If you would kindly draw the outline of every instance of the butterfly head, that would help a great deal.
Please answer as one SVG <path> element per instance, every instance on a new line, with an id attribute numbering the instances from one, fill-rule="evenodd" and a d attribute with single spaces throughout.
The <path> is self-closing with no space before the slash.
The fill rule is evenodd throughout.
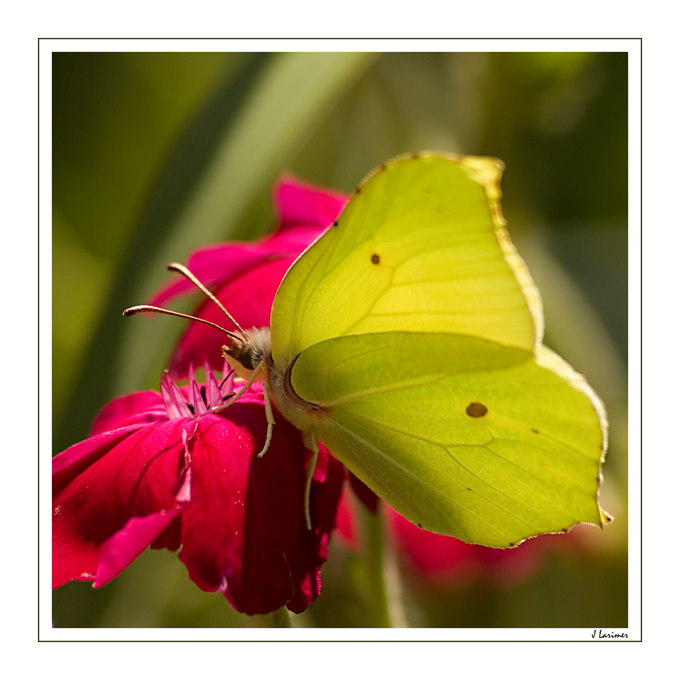
<path id="1" fill-rule="evenodd" d="M 271 335 L 269 327 L 253 328 L 230 337 L 230 345 L 224 345 L 222 349 L 224 357 L 234 371 L 242 378 L 247 380 L 258 365 L 264 362 L 265 370 L 259 373 L 258 380 L 267 380 L 268 370 L 272 365 L 271 348 Z"/>

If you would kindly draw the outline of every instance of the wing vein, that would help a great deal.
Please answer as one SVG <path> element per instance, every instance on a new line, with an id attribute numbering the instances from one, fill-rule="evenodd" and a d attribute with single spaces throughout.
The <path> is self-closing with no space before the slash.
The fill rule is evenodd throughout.
<path id="1" fill-rule="evenodd" d="M 376 425 L 379 429 L 387 429 L 403 436 L 435 446 L 444 450 L 450 459 L 476 479 L 506 498 L 521 505 L 527 509 L 539 515 L 550 523 L 550 518 L 538 510 L 516 498 L 504 492 L 477 474 L 450 451 L 449 447 L 462 448 L 481 448 L 485 450 L 528 475 L 534 477 L 557 491 L 561 491 L 558 487 L 532 473 L 527 469 L 500 454 L 491 448 L 492 443 L 503 440 L 492 435 L 489 441 L 482 444 L 444 444 L 428 438 L 419 436 L 396 427 L 380 422 L 359 414 L 355 414 L 357 418 Z M 553 499 L 548 499 L 555 509 L 565 511 Z M 503 508 L 516 519 L 527 524 L 522 519 L 512 513 L 501 505 L 495 504 L 499 507 Z"/>
<path id="2" fill-rule="evenodd" d="M 496 526 L 488 522 L 453 497 L 441 490 L 431 485 L 407 468 L 400 464 L 377 447 L 335 421 L 336 425 L 346 433 L 372 450 L 384 459 L 439 495 L 444 497 L 500 535 L 507 538 Z M 508 499 L 523 505 L 539 515 L 543 515 L 501 491 L 462 464 L 446 447 L 437 442 L 429 442 L 445 450 L 449 457 L 463 469 L 482 483 Z M 503 512 L 507 513 L 520 523 L 531 528 L 529 523 L 493 499 L 487 498 L 477 492 L 473 491 L 476 495 L 480 496 Z M 408 433 L 402 433 L 414 439 L 420 439 Z M 379 479 L 382 483 L 386 485 L 383 479 Z"/>

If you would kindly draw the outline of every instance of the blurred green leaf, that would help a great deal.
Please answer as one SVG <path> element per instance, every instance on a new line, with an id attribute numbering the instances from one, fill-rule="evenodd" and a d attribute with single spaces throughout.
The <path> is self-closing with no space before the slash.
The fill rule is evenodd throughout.
<path id="1" fill-rule="evenodd" d="M 149 374 L 158 380 L 168 352 L 161 349 L 169 333 L 148 334 L 137 319 L 125 323 L 121 315 L 123 308 L 145 301 L 166 277 L 165 266 L 171 260 L 184 260 L 192 248 L 232 235 L 238 222 L 257 195 L 267 190 L 288 156 L 372 59 L 374 55 L 357 53 L 253 54 L 234 78 L 229 78 L 192 122 L 171 153 L 155 185 L 118 270 L 98 330 L 83 361 L 81 371 L 63 417 L 55 431 L 53 445 L 56 453 L 83 436 L 83 423 L 89 423 L 98 409 L 112 396 L 144 387 Z"/>

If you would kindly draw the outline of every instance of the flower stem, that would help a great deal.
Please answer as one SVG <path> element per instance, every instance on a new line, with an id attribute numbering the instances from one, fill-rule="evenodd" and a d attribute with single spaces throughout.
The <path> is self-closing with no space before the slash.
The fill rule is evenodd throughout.
<path id="1" fill-rule="evenodd" d="M 357 502 L 359 508 L 366 580 L 365 600 L 372 613 L 371 619 L 374 627 L 404 627 L 408 625 L 405 618 L 402 604 L 401 591 L 398 568 L 393 547 L 385 532 L 385 513 L 379 505 L 374 515 L 361 504 Z"/>
<path id="2" fill-rule="evenodd" d="M 293 627 L 291 614 L 286 607 L 282 607 L 277 610 L 271 614 L 272 623 L 272 627 L 283 628 L 291 628 Z"/>
<path id="3" fill-rule="evenodd" d="M 261 615 L 257 615 L 248 620 L 247 627 L 260 628 L 293 628 L 292 615 L 286 607 L 282 607 L 277 610 L 269 614 Z"/>

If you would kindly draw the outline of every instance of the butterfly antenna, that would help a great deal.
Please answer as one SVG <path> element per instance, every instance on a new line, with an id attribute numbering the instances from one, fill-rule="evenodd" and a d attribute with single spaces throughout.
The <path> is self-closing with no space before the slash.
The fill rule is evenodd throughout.
<path id="1" fill-rule="evenodd" d="M 177 263 L 171 263 L 167 265 L 167 270 L 176 271 L 183 275 L 189 280 L 220 308 L 227 317 L 243 335 L 245 335 L 245 331 L 231 315 L 216 297 L 188 268 L 181 264 Z"/>
<path id="2" fill-rule="evenodd" d="M 221 331 L 234 339 L 240 340 L 241 338 L 236 334 L 214 323 L 200 318 L 166 309 L 149 305 L 137 305 L 123 311 L 123 316 L 128 317 L 143 312 L 154 312 L 187 319 L 209 325 Z"/>

